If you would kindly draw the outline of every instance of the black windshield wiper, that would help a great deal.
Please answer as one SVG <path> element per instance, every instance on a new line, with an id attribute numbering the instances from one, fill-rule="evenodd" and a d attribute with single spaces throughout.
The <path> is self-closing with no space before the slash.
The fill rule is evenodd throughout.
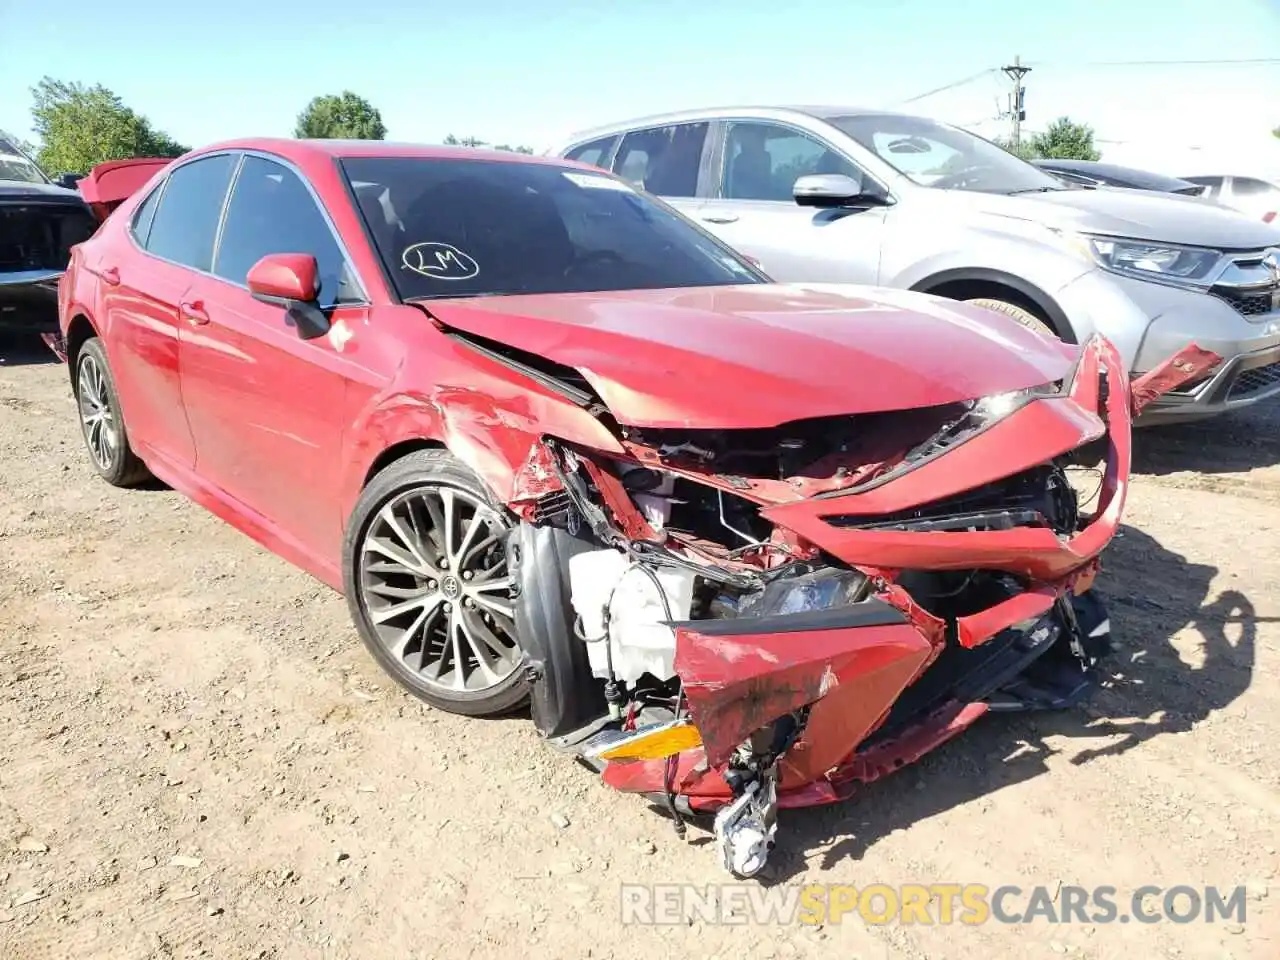
<path id="1" fill-rule="evenodd" d="M 1037 193 L 1056 192 L 1068 188 L 1063 187 L 1049 186 L 1042 186 L 1044 187 L 1028 188 L 1014 190 L 1006 192 L 1006 195 L 1010 196 Z"/>

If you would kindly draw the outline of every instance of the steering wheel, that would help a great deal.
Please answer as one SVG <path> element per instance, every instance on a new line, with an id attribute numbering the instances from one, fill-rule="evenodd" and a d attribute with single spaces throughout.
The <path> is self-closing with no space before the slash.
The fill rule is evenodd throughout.
<path id="1" fill-rule="evenodd" d="M 976 173 L 992 169 L 990 164 L 977 164 L 963 169 L 955 173 L 941 178 L 931 184 L 932 187 L 945 189 L 960 187 L 973 181 Z"/>
<path id="2" fill-rule="evenodd" d="M 626 260 L 614 251 L 609 249 L 597 249 L 577 257 L 565 267 L 563 274 L 566 278 L 579 270 L 598 263 L 603 264 L 611 263 L 625 266 Z"/>

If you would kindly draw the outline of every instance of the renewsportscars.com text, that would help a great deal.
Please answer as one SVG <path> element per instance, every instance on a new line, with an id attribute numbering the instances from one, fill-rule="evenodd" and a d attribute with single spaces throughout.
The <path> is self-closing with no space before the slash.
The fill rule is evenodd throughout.
<path id="1" fill-rule="evenodd" d="M 1123 892 L 1112 886 L 1034 886 L 935 883 L 929 884 L 814 885 L 764 887 L 752 884 L 623 884 L 621 888 L 621 921 L 625 924 L 681 924 L 693 919 L 719 924 L 838 924 L 850 917 L 869 924 L 976 925 L 988 923 L 1015 924 L 1206 923 L 1225 922 L 1244 924 L 1246 917 L 1246 892 L 1243 886 L 1226 889 L 1211 886 L 1145 885 Z"/>

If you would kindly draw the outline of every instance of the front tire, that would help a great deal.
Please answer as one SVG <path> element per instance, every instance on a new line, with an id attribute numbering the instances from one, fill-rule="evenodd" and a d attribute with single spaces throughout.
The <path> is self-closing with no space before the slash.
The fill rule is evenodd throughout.
<path id="1" fill-rule="evenodd" d="M 115 384 L 101 339 L 94 337 L 84 342 L 77 355 L 74 386 L 82 432 L 90 459 L 97 473 L 110 484 L 119 487 L 132 487 L 151 479 L 151 473 L 131 447 Z"/>
<path id="2" fill-rule="evenodd" d="M 1062 339 L 1059 335 L 1046 323 L 1034 314 L 1024 308 L 1003 300 L 991 298 L 975 298 L 965 302 L 1000 313 L 1013 319 L 1025 327 L 1052 339 Z"/>
<path id="3" fill-rule="evenodd" d="M 495 501 L 476 474 L 445 450 L 411 452 L 379 472 L 363 491 L 350 520 L 344 546 L 344 585 L 349 607 L 361 639 L 379 665 L 409 692 L 441 710 L 473 717 L 507 713 L 527 700 L 529 687 L 524 668 L 525 656 L 516 639 L 513 579 L 507 567 L 506 543 L 515 525 L 503 506 Z"/>

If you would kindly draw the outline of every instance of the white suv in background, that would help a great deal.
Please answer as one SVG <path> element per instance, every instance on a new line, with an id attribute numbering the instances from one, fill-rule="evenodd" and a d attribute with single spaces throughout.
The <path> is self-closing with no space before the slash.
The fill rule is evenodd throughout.
<path id="1" fill-rule="evenodd" d="M 613 124 L 569 136 L 547 153 L 608 169 L 655 194 L 785 282 L 840 282 L 906 289 L 984 305 L 1073 343 L 1099 331 L 1116 344 L 1133 374 L 1143 373 L 1192 341 L 1226 358 L 1216 370 L 1151 404 L 1141 418 L 1142 425 L 1201 418 L 1280 394 L 1280 227 L 1197 198 L 1143 191 L 1075 189 L 972 133 L 916 115 L 839 107 L 738 107 L 686 111 Z"/>

